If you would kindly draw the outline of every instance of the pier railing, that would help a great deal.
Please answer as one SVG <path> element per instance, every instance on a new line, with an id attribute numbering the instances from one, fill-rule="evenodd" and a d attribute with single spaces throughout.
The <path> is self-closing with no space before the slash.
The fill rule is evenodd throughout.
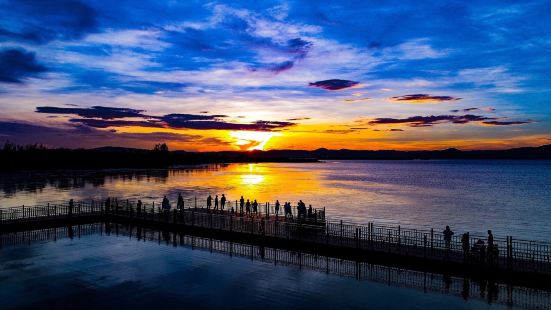
<path id="1" fill-rule="evenodd" d="M 125 201 L 109 205 L 94 202 L 67 204 L 49 204 L 41 206 L 0 209 L 0 225 L 82 217 L 101 217 L 106 216 L 135 220 L 204 228 L 279 239 L 285 239 L 315 244 L 389 253 L 407 256 L 469 264 L 480 264 L 491 268 L 551 274 L 551 243 L 514 239 L 510 236 L 494 238 L 494 246 L 489 246 L 485 236 L 468 235 L 467 242 L 462 241 L 462 236 L 455 235 L 447 242 L 442 231 L 409 228 L 398 226 L 392 226 L 369 222 L 367 226 L 326 219 L 324 210 L 316 210 L 316 216 L 286 217 L 280 212 L 277 216 L 270 211 L 261 210 L 256 214 L 248 214 L 229 210 L 216 210 L 189 206 L 181 209 L 161 210 L 159 203 L 143 204 L 139 209 L 135 202 Z"/>

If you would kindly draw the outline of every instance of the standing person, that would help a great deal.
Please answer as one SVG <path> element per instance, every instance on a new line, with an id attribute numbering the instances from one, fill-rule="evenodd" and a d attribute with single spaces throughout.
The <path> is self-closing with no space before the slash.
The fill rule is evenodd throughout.
<path id="1" fill-rule="evenodd" d="M 280 204 L 278 200 L 276 200 L 275 207 L 276 218 L 278 216 L 280 207 Z"/>
<path id="2" fill-rule="evenodd" d="M 245 205 L 246 209 L 246 213 L 249 215 L 251 212 L 251 204 L 248 198 Z"/>
<path id="3" fill-rule="evenodd" d="M 210 194 L 207 199 L 207 210 L 210 210 L 212 203 L 212 198 Z"/>
<path id="4" fill-rule="evenodd" d="M 179 209 L 183 209 L 184 205 L 184 201 L 183 198 L 179 192 L 177 200 L 177 208 Z"/>
<path id="5" fill-rule="evenodd" d="M 313 216 L 313 210 L 312 205 L 309 205 L 308 212 L 308 218 L 312 218 Z"/>
<path id="6" fill-rule="evenodd" d="M 138 215 L 141 214 L 142 204 L 141 200 L 138 200 L 137 205 L 137 211 Z"/>
<path id="7" fill-rule="evenodd" d="M 488 230 L 487 247 L 487 259 L 489 263 L 493 263 L 494 255 L 496 251 L 496 248 L 494 242 L 494 237 L 491 230 Z"/>
<path id="8" fill-rule="evenodd" d="M 253 203 L 252 202 L 253 212 L 256 214 L 258 214 L 258 203 L 256 199 L 255 199 Z"/>
<path id="9" fill-rule="evenodd" d="M 223 211 L 225 207 L 226 199 L 225 194 L 222 194 L 220 201 L 221 205 L 221 210 Z"/>
<path id="10" fill-rule="evenodd" d="M 170 210 L 171 206 L 170 208 L 170 203 L 168 199 L 165 195 L 162 201 L 162 209 L 166 210 Z"/>
<path id="11" fill-rule="evenodd" d="M 73 211 L 74 203 L 73 199 L 71 199 L 69 201 L 68 210 L 68 214 L 71 218 Z"/>
<path id="12" fill-rule="evenodd" d="M 243 196 L 241 196 L 240 201 L 240 214 L 243 214 L 243 209 L 245 202 Z"/>
<path id="13" fill-rule="evenodd" d="M 450 248 L 452 236 L 453 236 L 454 232 L 452 231 L 451 230 L 449 226 L 446 226 L 446 228 L 443 232 L 445 244 L 446 250 L 449 250 Z"/>
<path id="14" fill-rule="evenodd" d="M 462 246 L 464 257 L 468 257 L 469 253 L 469 246 L 470 248 L 469 241 L 469 233 L 467 232 L 468 233 L 464 233 L 461 238 Z"/>
<path id="15" fill-rule="evenodd" d="M 219 199 L 217 194 L 215 197 L 214 203 L 215 201 L 214 210 L 218 210 L 219 203 Z"/>

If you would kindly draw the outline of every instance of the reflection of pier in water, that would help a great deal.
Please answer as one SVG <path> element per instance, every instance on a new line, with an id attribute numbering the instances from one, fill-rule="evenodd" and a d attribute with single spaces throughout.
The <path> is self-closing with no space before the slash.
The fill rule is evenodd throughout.
<path id="1" fill-rule="evenodd" d="M 140 241 L 147 241 L 176 247 L 180 246 L 192 249 L 197 249 L 269 263 L 276 265 L 282 265 L 307 269 L 345 277 L 351 277 L 361 281 L 368 281 L 386 284 L 390 286 L 417 289 L 426 292 L 454 295 L 466 300 L 472 298 L 484 300 L 488 303 L 496 303 L 532 309 L 551 309 L 551 292 L 547 291 L 508 284 L 495 282 L 485 278 L 476 279 L 456 277 L 441 274 L 411 270 L 374 264 L 362 261 L 358 261 L 268 247 L 187 235 L 182 233 L 165 231 L 121 224 L 95 223 L 0 234 L 0 247 L 30 244 L 38 242 L 54 241 L 62 239 L 93 235 L 124 236 Z"/>

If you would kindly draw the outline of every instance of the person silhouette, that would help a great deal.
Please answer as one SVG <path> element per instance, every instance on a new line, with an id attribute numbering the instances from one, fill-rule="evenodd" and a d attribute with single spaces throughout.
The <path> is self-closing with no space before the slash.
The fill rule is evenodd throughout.
<path id="1" fill-rule="evenodd" d="M 464 257 L 467 258 L 469 254 L 469 250 L 470 246 L 469 241 L 470 241 L 469 234 L 468 232 L 462 235 L 461 240 Z"/>
<path id="2" fill-rule="evenodd" d="M 178 209 L 182 209 L 184 206 L 184 202 L 183 198 L 179 192 L 177 200 L 177 207 Z"/>
<path id="3" fill-rule="evenodd" d="M 243 196 L 241 196 L 240 201 L 240 214 L 243 214 L 243 209 L 245 202 Z"/>
<path id="4" fill-rule="evenodd" d="M 136 207 L 137 207 L 137 213 L 140 214 L 141 214 L 142 204 L 141 200 L 138 200 Z"/>
<path id="5" fill-rule="evenodd" d="M 207 199 L 207 210 L 211 210 L 210 209 L 212 205 L 212 197 L 210 194 Z"/>
<path id="6" fill-rule="evenodd" d="M 276 217 L 277 217 L 279 213 L 280 205 L 279 200 L 276 200 L 275 207 L 275 211 Z"/>
<path id="7" fill-rule="evenodd" d="M 246 209 L 246 213 L 249 214 L 251 213 L 251 204 L 248 198 L 245 205 Z"/>
<path id="8" fill-rule="evenodd" d="M 162 209 L 166 210 L 170 210 L 171 206 L 170 208 L 170 203 L 168 199 L 165 195 L 162 201 Z"/>
<path id="9" fill-rule="evenodd" d="M 252 202 L 253 212 L 256 214 L 258 214 L 258 203 L 256 199 L 255 199 L 253 203 Z"/>
<path id="10" fill-rule="evenodd" d="M 497 248 L 495 244 L 494 243 L 494 237 L 491 230 L 488 230 L 487 247 L 487 259 L 490 264 L 493 264 L 494 260 L 494 256 L 495 258 L 497 253 Z"/>
<path id="11" fill-rule="evenodd" d="M 72 199 L 69 200 L 68 209 L 68 215 L 71 216 L 72 216 L 73 212 L 74 204 L 74 200 Z"/>
<path id="12" fill-rule="evenodd" d="M 222 194 L 221 199 L 220 197 L 221 210 L 223 211 L 225 206 L 226 200 L 225 194 Z"/>
<path id="13" fill-rule="evenodd" d="M 219 200 L 218 195 L 216 195 L 214 200 L 215 204 L 214 206 L 214 210 L 218 210 L 219 204 Z"/>
<path id="14" fill-rule="evenodd" d="M 446 250 L 449 250 L 450 248 L 452 237 L 454 233 L 450 228 L 449 226 L 446 226 L 445 230 L 443 232 L 445 244 Z"/>

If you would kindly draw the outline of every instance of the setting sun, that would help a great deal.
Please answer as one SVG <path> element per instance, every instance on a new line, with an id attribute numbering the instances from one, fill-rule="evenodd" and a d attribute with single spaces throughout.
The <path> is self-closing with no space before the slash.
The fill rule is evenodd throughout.
<path id="1" fill-rule="evenodd" d="M 257 150 L 263 150 L 267 143 L 272 137 L 282 135 L 279 133 L 271 132 L 249 131 L 233 131 L 229 133 L 231 137 L 237 140 L 233 143 L 242 150 L 248 150 L 246 151 Z"/>

